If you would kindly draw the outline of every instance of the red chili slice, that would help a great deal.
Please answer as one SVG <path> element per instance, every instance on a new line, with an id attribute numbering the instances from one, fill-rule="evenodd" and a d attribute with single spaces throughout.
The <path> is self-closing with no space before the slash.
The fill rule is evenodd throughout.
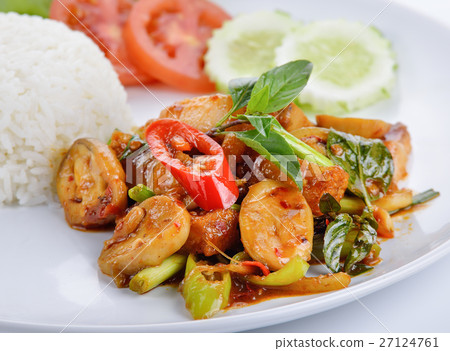
<path id="1" fill-rule="evenodd" d="M 146 139 L 154 157 L 167 167 L 172 174 L 199 206 L 205 210 L 221 209 L 228 208 L 235 203 L 239 195 L 237 186 L 221 146 L 205 134 L 186 124 L 174 119 L 160 119 L 149 125 L 146 131 Z M 193 158 L 192 164 L 187 165 L 175 157 L 174 144 L 181 145 L 181 140 L 185 140 L 193 149 L 197 149 L 202 155 Z"/>

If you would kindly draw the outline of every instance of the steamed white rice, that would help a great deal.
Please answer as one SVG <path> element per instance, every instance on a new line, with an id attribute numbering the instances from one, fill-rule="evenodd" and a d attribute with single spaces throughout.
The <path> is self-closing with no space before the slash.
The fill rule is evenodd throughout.
<path id="1" fill-rule="evenodd" d="M 115 128 L 127 131 L 131 129 L 132 121 L 126 99 L 126 93 L 111 65 L 97 46 L 83 34 L 69 29 L 63 24 L 51 20 L 10 13 L 0 15 L 0 206 L 6 204 L 35 205 L 51 201 L 54 193 L 54 177 L 63 154 L 76 138 L 88 136 L 95 137 L 106 142 Z"/>

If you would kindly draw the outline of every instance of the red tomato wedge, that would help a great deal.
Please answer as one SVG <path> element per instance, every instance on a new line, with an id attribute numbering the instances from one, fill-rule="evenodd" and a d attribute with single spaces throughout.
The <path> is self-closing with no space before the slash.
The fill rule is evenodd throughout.
<path id="1" fill-rule="evenodd" d="M 123 85 L 136 85 L 141 83 L 146 84 L 155 80 L 147 73 L 145 73 L 136 67 L 129 59 L 128 54 L 122 35 L 122 30 L 135 1 L 130 0 L 53 0 L 50 10 L 50 18 L 56 20 L 64 22 L 72 29 L 83 32 L 91 38 L 99 47 L 104 52 L 106 57 L 110 60 Z"/>
<path id="2" fill-rule="evenodd" d="M 230 19 L 229 15 L 217 5 L 205 0 L 142 0 L 134 4 L 124 30 L 124 36 L 131 59 L 140 69 L 171 86 L 181 89 L 196 92 L 204 92 L 213 91 L 215 87 L 203 70 L 204 65 L 203 56 L 206 51 L 206 42 L 211 37 L 213 29 L 221 27 L 224 21 Z"/>
<path id="3" fill-rule="evenodd" d="M 174 119 L 159 119 L 148 126 L 145 133 L 149 147 L 154 157 L 164 165 L 184 188 L 194 201 L 198 205 L 205 210 L 221 209 L 228 208 L 235 203 L 239 195 L 238 188 L 223 151 L 222 147 L 207 135 L 186 124 Z M 179 151 L 173 147 L 183 145 L 183 149 L 195 149 L 202 153 L 188 162 L 181 160 L 175 156 Z"/>

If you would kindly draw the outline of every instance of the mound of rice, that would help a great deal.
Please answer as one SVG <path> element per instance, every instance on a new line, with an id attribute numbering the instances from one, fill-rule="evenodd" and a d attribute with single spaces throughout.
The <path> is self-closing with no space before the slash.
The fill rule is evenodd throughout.
<path id="1" fill-rule="evenodd" d="M 63 154 L 76 138 L 88 136 L 95 137 L 106 142 L 115 128 L 127 131 L 132 127 L 132 121 L 126 99 L 126 93 L 111 65 L 97 46 L 83 34 L 69 29 L 64 24 L 38 17 L 10 13 L 0 15 L 0 205 L 17 203 L 21 205 L 35 205 L 51 201 L 54 197 L 54 177 Z"/>

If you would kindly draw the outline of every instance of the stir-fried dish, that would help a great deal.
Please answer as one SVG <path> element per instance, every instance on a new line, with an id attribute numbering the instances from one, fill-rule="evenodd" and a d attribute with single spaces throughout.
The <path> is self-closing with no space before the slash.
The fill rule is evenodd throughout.
<path id="1" fill-rule="evenodd" d="M 56 187 L 68 222 L 73 227 L 88 229 L 114 225 L 114 235 L 105 242 L 98 261 L 101 271 L 112 278 L 118 287 L 125 287 L 142 294 L 165 282 L 177 283 L 192 316 L 197 319 L 211 317 L 220 310 L 277 296 L 299 295 L 331 291 L 348 287 L 352 276 L 366 272 L 380 261 L 380 238 L 394 238 L 394 227 L 391 214 L 433 198 L 439 194 L 431 190 L 415 196 L 399 183 L 407 177 L 407 163 L 411 150 L 410 136 L 405 125 L 376 120 L 319 115 L 313 124 L 293 101 L 307 83 L 312 67 L 311 62 L 300 60 L 277 67 L 259 77 L 232 80 L 229 85 L 230 96 L 219 94 L 183 100 L 163 110 L 158 118 L 150 120 L 133 134 L 115 130 L 108 145 L 93 139 L 79 139 L 73 144 L 60 166 Z M 325 265 L 331 274 L 316 276 L 305 276 L 312 263 Z"/>

